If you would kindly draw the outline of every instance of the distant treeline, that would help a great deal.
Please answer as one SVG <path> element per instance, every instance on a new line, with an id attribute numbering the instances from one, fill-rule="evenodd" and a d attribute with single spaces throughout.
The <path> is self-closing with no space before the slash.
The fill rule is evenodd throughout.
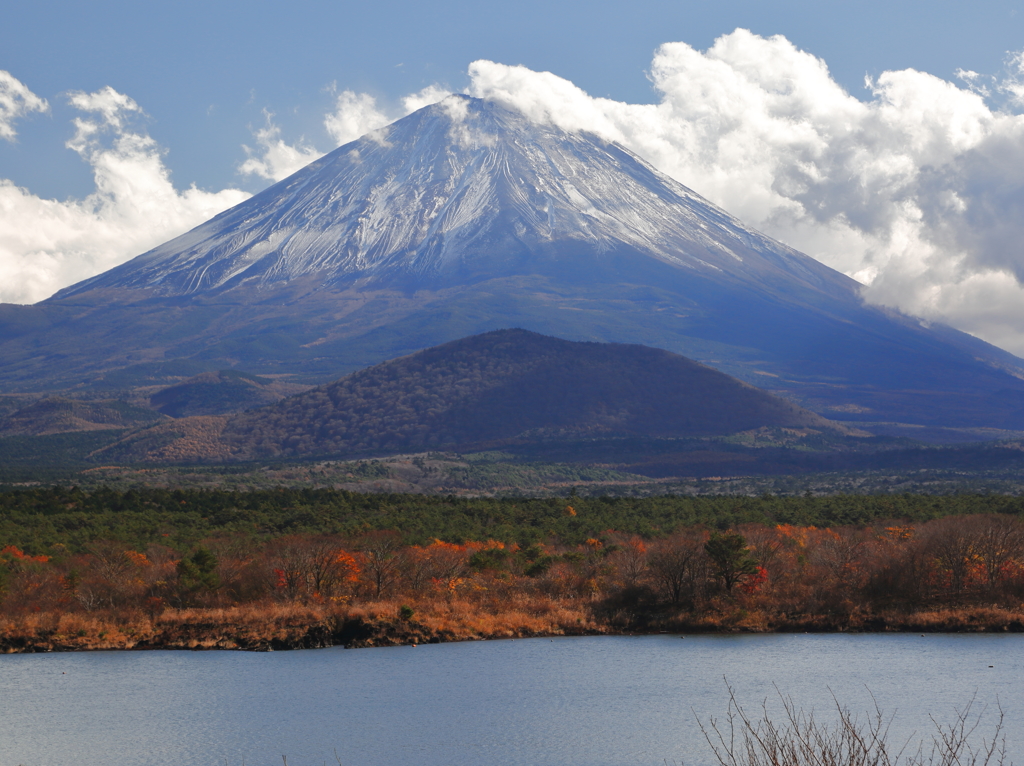
<path id="1" fill-rule="evenodd" d="M 97 540 L 115 540 L 136 551 L 157 543 L 185 551 L 207 539 L 225 536 L 263 541 L 290 534 L 329 534 L 353 537 L 372 531 L 396 531 L 405 545 L 424 545 L 436 539 L 455 544 L 493 540 L 524 545 L 554 540 L 574 546 L 610 530 L 654 540 L 695 525 L 721 531 L 746 523 L 827 527 L 871 525 L 886 521 L 922 522 L 948 516 L 978 514 L 1021 514 L 1024 499 L 1002 495 L 838 495 L 818 497 L 663 496 L 642 498 L 470 498 L 414 494 L 367 494 L 325 489 L 279 489 L 255 491 L 139 489 L 125 490 L 56 487 L 0 490 L 0 548 L 11 545 L 31 555 L 49 555 L 56 544 L 76 554 Z"/>

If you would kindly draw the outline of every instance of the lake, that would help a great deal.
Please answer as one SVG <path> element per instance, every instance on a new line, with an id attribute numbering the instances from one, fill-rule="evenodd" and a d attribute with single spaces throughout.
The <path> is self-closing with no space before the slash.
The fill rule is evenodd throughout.
<path id="1" fill-rule="evenodd" d="M 768 635 L 603 637 L 514 640 L 348 650 L 341 648 L 272 653 L 153 651 L 0 656 L 0 766 L 241 765 L 277 765 L 335 764 L 335 750 L 343 766 L 514 764 L 530 765 L 711 764 L 715 762 L 697 724 L 727 710 L 726 678 L 749 713 L 759 714 L 764 698 L 778 712 L 777 689 L 820 718 L 829 718 L 833 695 L 854 711 L 870 712 L 873 697 L 886 714 L 894 714 L 893 740 L 930 738 L 934 728 L 929 716 L 945 724 L 975 695 L 975 712 L 987 707 L 982 728 L 990 734 L 1002 705 L 1009 753 L 1018 765 L 1024 757 L 1024 635 L 794 635 Z"/>

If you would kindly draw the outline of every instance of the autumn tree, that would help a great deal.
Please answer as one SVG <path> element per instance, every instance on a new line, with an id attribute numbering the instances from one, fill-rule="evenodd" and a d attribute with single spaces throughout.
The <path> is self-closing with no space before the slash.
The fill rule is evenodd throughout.
<path id="1" fill-rule="evenodd" d="M 397 532 L 381 531 L 369 532 L 361 538 L 358 547 L 361 554 L 364 574 L 374 591 L 375 597 L 380 598 L 396 581 L 401 571 L 404 560 L 401 537 Z"/>
<path id="2" fill-rule="evenodd" d="M 333 536 L 322 535 L 313 537 L 291 536 L 280 541 L 274 546 L 273 566 L 278 588 L 291 597 L 332 598 L 357 581 L 360 569 L 353 555 L 344 549 L 339 539 Z"/>
<path id="3" fill-rule="evenodd" d="M 640 537 L 633 535 L 620 541 L 614 556 L 619 576 L 628 586 L 634 586 L 646 575 L 648 568 L 648 546 Z"/>
<path id="4" fill-rule="evenodd" d="M 962 598 L 972 571 L 980 562 L 977 549 L 979 538 L 975 530 L 964 518 L 948 517 L 930 523 L 924 530 L 921 538 L 926 554 L 934 558 L 934 563 L 937 569 L 936 573 L 944 580 L 935 584 L 946 592 L 952 599 L 958 601 Z"/>
<path id="5" fill-rule="evenodd" d="M 692 606 L 698 596 L 700 585 L 706 578 L 706 566 L 707 560 L 704 554 L 704 534 L 676 534 L 669 538 L 652 543 L 648 548 L 647 563 L 652 578 L 673 605 L 681 605 Z"/>
<path id="6" fill-rule="evenodd" d="M 917 528 L 901 525 L 888 527 L 880 531 L 873 547 L 869 575 L 864 592 L 876 607 L 891 608 L 897 605 L 914 606 L 924 603 L 930 595 L 930 583 L 934 569 L 934 558 L 928 553 Z"/>
<path id="7" fill-rule="evenodd" d="M 4 607 L 4 611 L 12 610 L 17 607 L 26 607 L 41 598 L 45 589 L 42 584 L 46 581 L 45 566 L 49 559 L 46 555 L 33 556 L 25 553 L 15 546 L 9 545 L 0 549 L 0 602 Z M 38 603 L 34 606 L 38 611 Z"/>
<path id="8" fill-rule="evenodd" d="M 739 529 L 746 541 L 746 546 L 755 560 L 759 565 L 775 574 L 781 567 L 775 566 L 780 553 L 784 550 L 788 537 L 786 533 L 792 527 L 786 526 L 767 527 L 759 524 L 746 524 Z"/>
<path id="9" fill-rule="evenodd" d="M 813 554 L 813 560 L 825 569 L 834 582 L 852 585 L 859 583 L 862 562 L 866 541 L 862 533 L 853 529 L 840 529 L 836 530 L 826 529 L 823 533 Z"/>
<path id="10" fill-rule="evenodd" d="M 88 610 L 100 607 L 115 608 L 136 600 L 141 594 L 145 586 L 143 576 L 144 570 L 150 567 L 151 563 L 144 554 L 128 549 L 124 543 L 108 540 L 98 540 L 87 546 L 87 555 L 80 560 L 84 565 L 82 574 L 75 573 L 74 595 L 80 604 Z"/>
<path id="11" fill-rule="evenodd" d="M 464 573 L 469 555 L 466 546 L 447 543 L 439 540 L 435 540 L 427 547 L 413 546 L 406 550 L 404 565 L 404 575 L 409 588 L 416 593 L 432 585 L 449 592 L 453 590 Z"/>
<path id="12" fill-rule="evenodd" d="M 1007 579 L 1010 570 L 1016 563 L 1018 570 L 1024 555 L 1024 525 L 1019 518 L 1006 515 L 988 514 L 976 517 L 972 521 L 977 527 L 976 551 L 981 561 L 989 593 L 994 593 L 1003 580 Z"/>

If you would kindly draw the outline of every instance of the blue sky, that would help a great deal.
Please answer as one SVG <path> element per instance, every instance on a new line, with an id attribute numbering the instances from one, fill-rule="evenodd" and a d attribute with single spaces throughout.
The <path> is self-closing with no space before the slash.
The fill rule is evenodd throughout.
<path id="1" fill-rule="evenodd" d="M 959 327 L 1024 354 L 1023 226 L 1024 152 L 1024 58 L 1024 3 L 995 0 L 979 3 L 681 2 L 359 3 L 203 3 L 145 4 L 103 1 L 73 6 L 43 0 L 5 8 L 0 42 L 0 167 L 0 301 L 30 302 L 145 250 L 232 204 L 357 132 L 450 90 L 504 99 L 568 128 L 601 131 L 745 220 L 868 284 L 868 299 Z M 418 100 L 402 100 L 433 86 Z"/>
<path id="2" fill-rule="evenodd" d="M 260 182 L 238 177 L 237 167 L 246 157 L 240 145 L 251 142 L 250 127 L 262 124 L 262 109 L 271 110 L 287 136 L 303 136 L 326 149 L 329 139 L 320 122 L 331 101 L 330 85 L 393 100 L 436 82 L 461 91 L 469 63 L 480 58 L 559 74 L 590 93 L 638 104 L 656 99 L 645 74 L 657 45 L 678 40 L 704 50 L 718 37 L 741 26 L 763 36 L 782 34 L 798 47 L 824 59 L 836 80 L 854 95 L 861 95 L 865 75 L 913 67 L 950 80 L 958 68 L 997 75 L 1009 51 L 1024 49 L 1024 2 L 903 2 L 663 2 L 490 2 L 294 3 L 285 8 L 279 2 L 183 2 L 151 4 L 105 0 L 78 4 L 42 0 L 9 4 L 0 27 L 0 65 L 52 105 L 50 115 L 35 115 L 20 127 L 18 144 L 0 143 L 0 174 L 46 197 L 88 193 L 92 185 L 91 170 L 62 145 L 72 135 L 71 114 L 60 95 L 68 91 L 94 91 L 106 85 L 130 96 L 146 111 L 148 132 L 167 150 L 166 162 L 177 185 L 217 189 L 233 184 L 254 190 Z"/>

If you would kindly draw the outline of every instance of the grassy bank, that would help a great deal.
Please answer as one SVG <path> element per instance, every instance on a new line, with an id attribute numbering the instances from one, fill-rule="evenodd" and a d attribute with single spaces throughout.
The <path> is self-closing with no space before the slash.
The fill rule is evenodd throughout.
<path id="1" fill-rule="evenodd" d="M 637 632 L 702 633 L 833 632 L 1024 632 L 1024 608 L 972 607 L 915 612 L 855 613 L 839 617 L 824 615 L 786 615 L 735 605 L 731 608 L 701 613 L 669 612 L 651 616 L 636 625 L 601 615 L 601 604 L 567 600 L 512 604 L 498 612 L 469 601 L 409 603 L 386 600 L 353 605 L 304 605 L 257 604 L 213 609 L 169 609 L 158 615 L 102 611 L 91 613 L 35 613 L 0 618 L 0 651 L 6 653 L 138 649 L 225 649 L 263 651 L 345 646 L 350 648 L 535 637 L 622 634 Z"/>
<path id="2" fill-rule="evenodd" d="M 521 604 L 500 612 L 481 610 L 464 601 L 427 605 L 377 601 L 353 606 L 335 605 L 285 605 L 259 604 L 211 609 L 171 609 L 157 615 L 98 612 L 87 614 L 36 613 L 0 618 L 0 650 L 6 653 L 124 649 L 236 649 L 260 651 L 341 646 L 353 647 L 407 645 L 471 640 L 572 635 L 594 635 L 612 631 L 611 626 L 598 624 L 586 608 L 574 603 L 545 603 L 543 607 Z M 413 610 L 409 617 L 401 617 L 402 607 Z"/>

